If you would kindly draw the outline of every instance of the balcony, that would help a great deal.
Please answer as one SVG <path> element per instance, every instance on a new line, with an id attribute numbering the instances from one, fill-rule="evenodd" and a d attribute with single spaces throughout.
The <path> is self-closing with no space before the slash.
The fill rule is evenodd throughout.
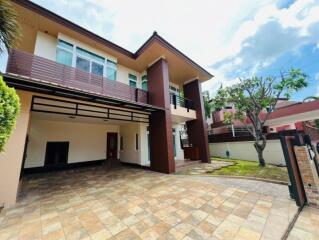
<path id="1" fill-rule="evenodd" d="M 171 112 L 172 116 L 172 121 L 175 123 L 182 123 L 187 121 L 196 119 L 196 113 L 194 103 L 192 100 L 182 97 L 173 93 L 170 93 Z"/>
<path id="2" fill-rule="evenodd" d="M 110 80 L 104 77 L 93 74 L 71 67 L 28 53 L 17 50 L 12 50 L 9 56 L 7 69 L 7 73 L 16 74 L 21 76 L 30 78 L 33 81 L 41 83 L 45 82 L 61 86 L 101 95 L 102 96 L 144 104 L 149 104 L 149 93 L 141 89 L 135 88 L 120 82 Z"/>

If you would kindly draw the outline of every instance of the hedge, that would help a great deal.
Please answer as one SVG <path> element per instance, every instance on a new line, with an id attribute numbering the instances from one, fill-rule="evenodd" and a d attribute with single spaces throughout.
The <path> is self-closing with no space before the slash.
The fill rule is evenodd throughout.
<path id="1" fill-rule="evenodd" d="M 0 152 L 4 151 L 4 147 L 10 136 L 16 124 L 16 121 L 20 111 L 20 101 L 15 89 L 8 87 L 4 81 L 3 80 L 2 76 L 0 76 Z"/>

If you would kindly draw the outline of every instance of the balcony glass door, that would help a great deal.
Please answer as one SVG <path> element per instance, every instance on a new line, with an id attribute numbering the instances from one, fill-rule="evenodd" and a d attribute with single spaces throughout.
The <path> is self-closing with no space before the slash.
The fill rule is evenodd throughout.
<path id="1" fill-rule="evenodd" d="M 117 70 L 117 66 L 116 62 L 114 62 L 82 48 L 69 43 L 58 38 L 56 57 L 57 62 L 71 67 L 75 67 L 83 71 L 94 74 L 99 76 L 103 76 L 110 80 L 116 80 Z"/>

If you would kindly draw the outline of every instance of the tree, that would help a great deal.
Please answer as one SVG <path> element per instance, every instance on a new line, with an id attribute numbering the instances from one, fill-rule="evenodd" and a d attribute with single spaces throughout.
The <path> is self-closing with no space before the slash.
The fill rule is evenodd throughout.
<path id="1" fill-rule="evenodd" d="M 206 119 L 210 117 L 212 110 L 212 105 L 210 101 L 210 96 L 208 91 L 204 91 L 203 93 L 204 107 L 205 113 L 205 117 Z"/>
<path id="2" fill-rule="evenodd" d="M 20 103 L 19 98 L 14 89 L 8 87 L 0 75 L 0 152 L 2 152 L 5 144 L 11 134 L 16 122 L 20 109 Z M 9 50 L 15 46 L 19 37 L 20 29 L 19 25 L 17 21 L 17 17 L 16 13 L 14 9 L 8 0 L 0 0 L 0 54 L 2 54 L 5 50 Z"/>
<path id="3" fill-rule="evenodd" d="M 17 43 L 18 40 L 20 36 L 20 27 L 17 20 L 17 15 L 15 11 L 10 2 L 11 1 L 5 0 L 0 0 L 0 54 L 4 52 L 5 50 L 9 50 L 13 48 Z"/>
<path id="4" fill-rule="evenodd" d="M 303 101 L 303 102 L 314 101 L 319 100 L 319 97 L 313 96 L 308 96 L 310 97 L 306 97 Z"/>
<path id="5" fill-rule="evenodd" d="M 5 144 L 7 141 L 16 123 L 20 108 L 20 103 L 19 98 L 14 89 L 7 86 L 3 80 L 1 76 L 0 77 L 0 152 L 2 152 Z"/>
<path id="6" fill-rule="evenodd" d="M 291 94 L 307 86 L 307 75 L 298 69 L 292 69 L 286 73 L 281 72 L 280 77 L 270 76 L 264 78 L 255 76 L 248 79 L 240 79 L 239 83 L 229 87 L 219 89 L 216 96 L 212 101 L 215 109 L 220 109 L 227 104 L 234 104 L 236 110 L 234 114 L 228 114 L 224 116 L 226 124 L 231 124 L 233 120 L 240 120 L 242 123 L 254 138 L 254 146 L 257 152 L 260 166 L 265 166 L 265 161 L 263 157 L 263 151 L 266 146 L 266 135 L 263 131 L 263 128 L 271 112 L 275 110 L 278 100 L 283 97 L 290 99 Z"/>

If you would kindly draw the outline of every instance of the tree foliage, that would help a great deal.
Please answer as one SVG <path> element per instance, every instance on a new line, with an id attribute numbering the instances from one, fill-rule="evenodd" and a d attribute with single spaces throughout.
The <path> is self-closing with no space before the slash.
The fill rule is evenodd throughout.
<path id="1" fill-rule="evenodd" d="M 206 119 L 210 117 L 211 117 L 212 108 L 213 108 L 212 104 L 210 100 L 210 96 L 208 91 L 207 91 L 203 92 L 204 110 L 205 112 L 205 117 Z"/>
<path id="2" fill-rule="evenodd" d="M 14 128 L 20 109 L 20 103 L 19 98 L 14 89 L 7 86 L 3 80 L 1 75 L 0 77 L 0 152 L 2 152 L 4 148 L 4 146 L 8 139 L 11 133 Z"/>
<path id="3" fill-rule="evenodd" d="M 20 36 L 20 28 L 17 19 L 17 15 L 9 0 L 0 0 L 0 54 L 6 50 L 6 49 L 9 50 L 13 48 L 16 44 Z"/>
<path id="4" fill-rule="evenodd" d="M 307 86 L 307 76 L 300 69 L 292 69 L 286 73 L 282 72 L 279 77 L 273 76 L 269 76 L 264 78 L 255 76 L 247 79 L 240 79 L 239 83 L 229 87 L 219 89 L 216 96 L 213 100 L 214 109 L 222 109 L 227 104 L 233 104 L 236 110 L 234 114 L 229 114 L 225 115 L 225 123 L 231 124 L 234 119 L 241 121 L 254 138 L 255 140 L 254 146 L 258 154 L 259 162 L 261 166 L 265 166 L 265 162 L 262 154 L 266 144 L 266 137 L 262 130 L 271 112 L 274 110 L 279 99 L 284 97 L 289 99 L 293 93 Z M 267 109 L 267 111 L 263 117 L 261 113 Z M 249 122 L 246 121 L 247 118 Z"/>

